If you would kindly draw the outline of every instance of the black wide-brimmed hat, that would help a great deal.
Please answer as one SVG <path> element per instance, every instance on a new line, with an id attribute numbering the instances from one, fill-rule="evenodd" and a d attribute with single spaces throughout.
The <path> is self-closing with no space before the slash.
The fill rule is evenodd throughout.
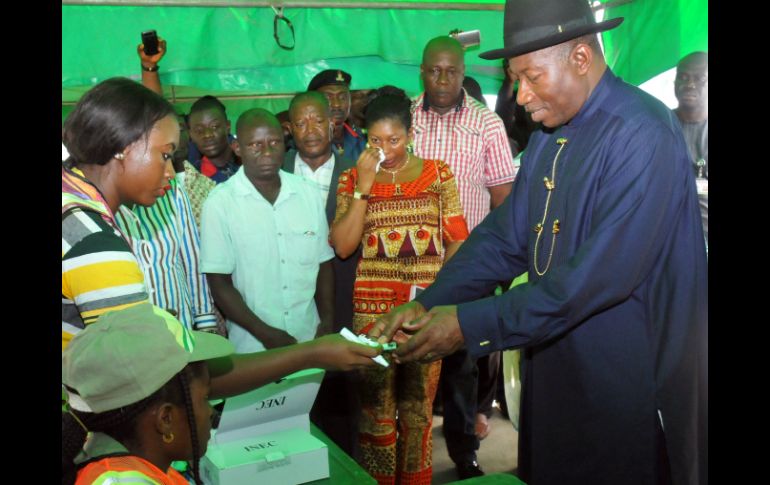
<path id="1" fill-rule="evenodd" d="M 592 10 L 587 0 L 507 0 L 505 5 L 503 38 L 505 47 L 481 53 L 479 56 L 484 59 L 510 58 L 556 45 L 587 34 L 602 32 L 617 27 L 625 19 L 621 17 L 597 23 Z"/>

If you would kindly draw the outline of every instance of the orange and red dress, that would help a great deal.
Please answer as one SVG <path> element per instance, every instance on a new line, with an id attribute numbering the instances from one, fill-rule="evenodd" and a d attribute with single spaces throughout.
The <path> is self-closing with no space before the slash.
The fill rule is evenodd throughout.
<path id="1" fill-rule="evenodd" d="M 362 237 L 362 256 L 357 265 L 353 299 L 354 310 L 353 329 L 356 333 L 366 333 L 378 317 L 409 301 L 413 286 L 424 287 L 433 282 L 443 263 L 443 249 L 446 243 L 466 240 L 468 234 L 455 179 L 449 167 L 442 161 L 424 160 L 421 174 L 411 182 L 391 184 L 375 182 L 370 192 Z M 366 371 L 361 387 L 362 411 L 359 433 L 363 461 L 366 469 L 381 484 L 430 484 L 432 471 L 431 450 L 432 405 L 440 373 L 440 361 L 429 364 L 411 363 Z M 356 168 L 351 168 L 339 176 L 336 220 L 345 215 L 351 203 L 357 179 Z M 398 414 L 398 434 L 396 428 Z"/>

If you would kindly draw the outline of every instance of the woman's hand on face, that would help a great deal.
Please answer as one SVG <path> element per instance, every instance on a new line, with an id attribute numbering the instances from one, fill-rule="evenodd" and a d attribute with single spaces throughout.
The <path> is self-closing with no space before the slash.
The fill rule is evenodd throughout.
<path id="1" fill-rule="evenodd" d="M 373 147 L 371 147 L 364 150 L 359 157 L 356 166 L 358 175 L 357 188 L 358 191 L 364 194 L 369 194 L 376 177 L 376 168 L 380 158 L 380 149 Z"/>

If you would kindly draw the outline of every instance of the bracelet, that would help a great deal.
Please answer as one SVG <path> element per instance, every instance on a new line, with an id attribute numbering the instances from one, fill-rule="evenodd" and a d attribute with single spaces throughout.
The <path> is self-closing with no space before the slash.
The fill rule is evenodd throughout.
<path id="1" fill-rule="evenodd" d="M 354 199 L 364 200 L 368 200 L 370 198 L 370 194 L 364 194 L 360 192 L 357 190 L 355 190 L 353 196 Z"/>
<path id="2" fill-rule="evenodd" d="M 156 64 L 154 67 L 146 67 L 145 65 L 141 64 L 141 68 L 143 71 L 150 72 L 154 72 L 158 71 L 159 67 L 160 66 Z"/>

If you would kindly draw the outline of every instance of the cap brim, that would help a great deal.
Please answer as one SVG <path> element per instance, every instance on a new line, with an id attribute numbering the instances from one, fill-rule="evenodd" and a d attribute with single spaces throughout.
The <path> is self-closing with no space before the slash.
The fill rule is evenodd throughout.
<path id="1" fill-rule="evenodd" d="M 549 47 L 554 46 L 584 35 L 606 31 L 615 28 L 623 22 L 624 17 L 617 18 L 605 21 L 564 32 L 526 43 L 507 48 L 496 49 L 479 54 L 480 58 L 491 60 L 506 58 L 510 58 L 525 54 Z"/>
<path id="2" fill-rule="evenodd" d="M 189 357 L 188 362 L 198 362 L 223 357 L 233 354 L 235 351 L 233 344 L 227 339 L 219 335 L 211 333 L 198 331 L 192 331 L 195 341 L 195 346 Z"/>

